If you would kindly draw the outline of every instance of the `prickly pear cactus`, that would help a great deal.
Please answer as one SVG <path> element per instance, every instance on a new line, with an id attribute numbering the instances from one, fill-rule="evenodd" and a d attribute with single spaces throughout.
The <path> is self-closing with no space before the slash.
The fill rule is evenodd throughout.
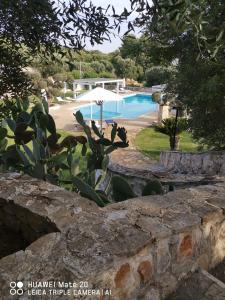
<path id="1" fill-rule="evenodd" d="M 148 182 L 143 189 L 142 194 L 142 196 L 152 195 L 163 194 L 163 189 L 162 185 L 159 180 L 152 180 Z"/>
<path id="2" fill-rule="evenodd" d="M 112 177 L 111 185 L 112 183 L 113 197 L 114 201 L 118 202 L 126 200 L 132 198 L 136 197 L 136 196 L 127 180 L 125 179 L 121 176 L 116 175 Z"/>

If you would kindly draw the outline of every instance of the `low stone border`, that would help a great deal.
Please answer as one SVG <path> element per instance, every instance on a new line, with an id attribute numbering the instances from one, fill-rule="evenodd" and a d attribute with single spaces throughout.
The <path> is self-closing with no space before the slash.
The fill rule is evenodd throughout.
<path id="1" fill-rule="evenodd" d="M 165 191 L 172 190 L 178 188 L 184 188 L 196 186 L 201 185 L 213 184 L 225 181 L 225 176 L 207 176 L 203 174 L 201 175 L 187 174 L 183 174 L 168 172 L 166 169 L 159 165 L 153 165 L 147 169 L 136 169 L 133 167 L 129 168 L 125 166 L 111 162 L 108 167 L 109 173 L 109 177 L 112 173 L 112 175 L 120 175 L 126 178 L 132 187 L 136 195 L 141 196 L 142 191 L 147 182 L 151 180 L 156 179 L 160 181 L 164 187 Z M 106 180 L 106 185 L 108 185 L 108 180 Z"/>
<path id="2" fill-rule="evenodd" d="M 201 174 L 214 175 L 218 175 L 225 176 L 225 151 L 216 151 L 196 152 L 198 153 L 192 152 L 170 151 L 163 151 L 160 155 L 160 164 L 164 166 L 166 169 L 175 173 L 188 174 Z"/>

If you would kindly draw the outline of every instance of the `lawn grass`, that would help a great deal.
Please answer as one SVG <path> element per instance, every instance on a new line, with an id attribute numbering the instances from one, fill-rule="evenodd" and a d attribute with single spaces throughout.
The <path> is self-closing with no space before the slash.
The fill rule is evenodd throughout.
<path id="1" fill-rule="evenodd" d="M 146 128 L 142 130 L 141 130 L 136 137 L 135 142 L 135 144 L 138 150 L 139 150 L 145 154 L 150 156 L 154 159 L 159 160 L 159 156 L 161 151 L 166 150 L 170 150 L 169 142 L 169 138 L 168 136 L 161 133 L 157 132 L 152 128 Z M 198 145 L 193 140 L 190 133 L 186 132 L 181 133 L 180 148 L 179 150 L 186 151 L 197 151 Z"/>

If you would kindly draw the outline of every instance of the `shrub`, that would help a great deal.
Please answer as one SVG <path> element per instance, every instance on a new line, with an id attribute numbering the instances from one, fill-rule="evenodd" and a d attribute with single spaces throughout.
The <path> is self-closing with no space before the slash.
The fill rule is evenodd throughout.
<path id="1" fill-rule="evenodd" d="M 60 90 L 57 88 L 53 87 L 50 86 L 50 88 L 49 86 L 47 90 L 49 97 L 55 97 L 60 96 Z"/>
<path id="2" fill-rule="evenodd" d="M 80 77 L 80 71 L 76 70 L 74 70 L 72 71 L 73 79 L 79 79 Z"/>
<path id="3" fill-rule="evenodd" d="M 67 80 L 67 74 L 65 73 L 56 73 L 58 74 L 54 74 L 53 77 L 56 81 L 62 82 Z"/>
<path id="4" fill-rule="evenodd" d="M 161 92 L 154 92 L 152 95 L 153 102 L 154 100 L 156 103 L 160 103 L 161 99 Z"/>
<path id="5" fill-rule="evenodd" d="M 115 78 L 115 74 L 108 72 L 104 71 L 106 72 L 101 72 L 99 75 L 99 77 L 104 78 Z"/>
<path id="6" fill-rule="evenodd" d="M 103 64 L 104 64 L 106 72 L 108 72 L 112 73 L 114 70 L 113 64 L 109 61 L 105 60 L 103 60 L 99 61 Z"/>
<path id="7" fill-rule="evenodd" d="M 85 72 L 83 75 L 84 78 L 97 78 L 98 76 L 98 74 L 94 71 L 87 71 L 89 72 Z"/>
<path id="8" fill-rule="evenodd" d="M 68 91 L 64 94 L 66 98 L 67 97 L 73 98 L 74 94 L 73 91 Z"/>
<path id="9" fill-rule="evenodd" d="M 168 82 L 172 75 L 172 70 L 169 68 L 158 66 L 160 67 L 153 67 L 149 69 L 145 72 L 145 76 L 146 86 L 150 86 L 150 87 L 154 85 L 164 84 Z"/>
<path id="10" fill-rule="evenodd" d="M 90 65 L 93 70 L 97 73 L 100 73 L 105 71 L 105 65 L 100 62 L 96 61 L 95 61 L 90 64 Z"/>

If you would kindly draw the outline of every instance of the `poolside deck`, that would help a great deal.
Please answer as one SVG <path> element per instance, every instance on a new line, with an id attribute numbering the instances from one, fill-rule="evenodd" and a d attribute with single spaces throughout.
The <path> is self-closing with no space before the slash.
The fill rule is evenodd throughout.
<path id="1" fill-rule="evenodd" d="M 74 109 L 75 108 L 85 104 L 89 104 L 89 102 L 85 102 L 73 101 L 75 102 L 50 107 L 50 112 L 54 119 L 56 123 L 57 128 L 62 130 L 74 132 L 75 128 L 74 123 L 75 125 L 76 121 L 73 115 Z M 131 119 L 113 118 L 119 125 L 120 126 L 124 126 L 128 130 L 139 129 L 139 130 L 148 126 L 153 122 L 157 120 L 157 113 L 155 112 L 150 112 L 146 114 L 135 119 Z M 122 94 L 125 96 L 136 93 L 133 91 L 129 91 L 125 94 Z M 140 92 L 146 94 L 150 94 L 150 92 L 144 92 Z"/>

